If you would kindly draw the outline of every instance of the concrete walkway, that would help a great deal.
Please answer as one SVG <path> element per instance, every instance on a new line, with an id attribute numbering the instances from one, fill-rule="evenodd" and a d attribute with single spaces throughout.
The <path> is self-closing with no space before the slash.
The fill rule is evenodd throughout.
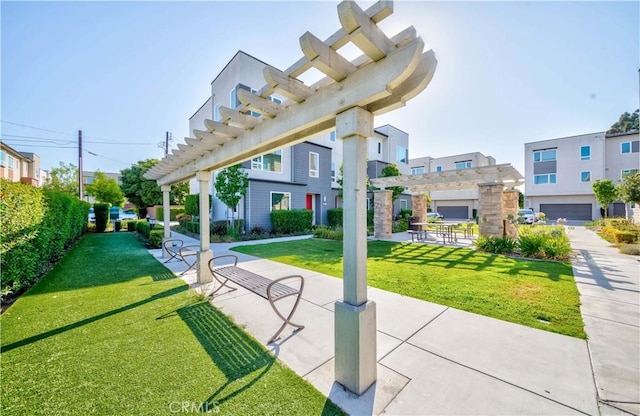
<path id="1" fill-rule="evenodd" d="M 617 249 L 588 229 L 579 226 L 569 231 L 571 244 L 577 254 L 573 267 L 574 275 L 580 295 L 582 314 L 588 339 L 588 345 L 596 383 L 600 410 L 602 415 L 621 414 L 620 410 L 639 415 L 640 409 L 640 257 L 620 254 Z"/>
<path id="2" fill-rule="evenodd" d="M 595 339 L 585 341 L 482 316 L 372 288 L 368 290 L 369 298 L 377 302 L 377 338 L 378 382 L 360 397 L 351 394 L 334 382 L 333 371 L 334 326 L 333 305 L 342 296 L 342 280 L 311 271 L 233 252 L 239 257 L 242 267 L 270 278 L 299 273 L 305 277 L 305 295 L 293 320 L 307 326 L 299 332 L 284 331 L 281 340 L 267 346 L 278 358 L 351 415 L 389 414 L 394 415 L 480 415 L 493 414 L 530 415 L 604 414 L 623 414 L 618 408 L 634 413 L 633 404 L 599 405 L 598 399 L 603 400 L 602 390 L 597 394 L 591 362 L 594 357 Z M 268 304 L 242 288 L 234 292 L 216 296 L 212 302 L 263 344 L 281 324 Z M 631 397 L 634 384 L 633 356 L 603 355 L 618 362 L 613 366 L 606 360 L 601 360 L 602 372 L 610 379 L 605 389 L 615 398 Z M 265 240 L 232 244 L 211 244 L 215 256 L 230 253 L 228 249 L 239 244 L 263 244 Z M 608 318 L 617 325 L 634 329 L 637 342 L 637 295 L 636 291 L 636 318 L 628 317 L 623 324 Z M 583 271 L 577 263 L 576 279 L 596 281 L 590 266 Z M 611 285 L 628 273 L 615 267 L 615 273 L 623 275 L 606 279 Z M 167 265 L 176 273 L 185 269 L 183 263 L 172 262 Z M 624 362 L 629 368 L 624 379 L 619 378 L 617 370 Z M 182 277 L 190 284 L 195 284 L 195 272 L 188 272 Z M 160 260 L 160 250 L 150 250 Z M 186 244 L 198 242 L 185 236 Z M 604 297 L 608 301 L 619 306 L 612 298 Z M 605 274 L 613 270 L 603 265 Z M 598 378 L 598 364 L 593 364 Z M 591 314 L 598 314 L 595 305 Z"/>

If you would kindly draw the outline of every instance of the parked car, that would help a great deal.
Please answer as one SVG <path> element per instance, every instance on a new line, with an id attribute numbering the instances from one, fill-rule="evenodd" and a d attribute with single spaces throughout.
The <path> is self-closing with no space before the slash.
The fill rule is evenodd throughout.
<path id="1" fill-rule="evenodd" d="M 139 218 L 134 210 L 127 210 L 125 211 L 120 211 L 119 215 L 119 219 L 122 220 L 136 220 Z"/>
<path id="2" fill-rule="evenodd" d="M 95 215 L 94 208 L 90 208 L 88 216 L 88 221 L 92 223 L 96 222 L 95 221 Z"/>
<path id="3" fill-rule="evenodd" d="M 533 209 L 519 209 L 518 212 L 518 216 L 519 222 L 522 222 L 526 224 L 532 224 L 536 221 L 536 217 L 534 213 Z"/>
<path id="4" fill-rule="evenodd" d="M 427 214 L 427 220 L 440 220 L 444 219 L 444 216 L 437 212 L 430 212 L 428 213 Z"/>

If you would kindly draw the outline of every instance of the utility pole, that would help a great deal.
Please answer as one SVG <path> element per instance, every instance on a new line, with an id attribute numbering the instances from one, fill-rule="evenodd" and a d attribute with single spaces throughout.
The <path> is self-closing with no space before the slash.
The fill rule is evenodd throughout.
<path id="1" fill-rule="evenodd" d="M 166 134 L 165 145 L 165 158 L 168 154 L 169 142 L 169 133 L 167 130 Z"/>
<path id="2" fill-rule="evenodd" d="M 83 175 L 82 152 L 82 130 L 78 130 L 78 148 L 79 152 L 78 157 L 78 168 L 79 188 L 79 199 L 83 201 Z"/>

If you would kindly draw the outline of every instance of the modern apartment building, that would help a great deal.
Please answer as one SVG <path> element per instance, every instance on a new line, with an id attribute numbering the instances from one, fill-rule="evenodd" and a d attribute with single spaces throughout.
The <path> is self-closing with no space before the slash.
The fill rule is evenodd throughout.
<path id="1" fill-rule="evenodd" d="M 0 142 L 0 178 L 7 179 L 16 182 L 28 183 L 34 186 L 40 187 L 45 184 L 48 179 L 48 171 L 41 169 L 40 164 L 40 159 L 37 154 L 28 152 L 19 152 L 2 142 Z"/>
<path id="2" fill-rule="evenodd" d="M 477 188 L 475 189 L 468 189 L 445 191 L 433 191 L 428 194 L 431 199 L 431 204 L 429 208 L 433 211 L 439 213 L 448 219 L 466 219 L 473 218 L 474 210 L 478 209 L 479 192 Z M 428 156 L 409 160 L 410 170 L 409 174 L 420 174 L 446 171 L 467 169 L 477 167 L 496 165 L 496 161 L 493 157 L 485 155 L 479 152 L 475 152 L 436 158 Z"/>
<path id="3" fill-rule="evenodd" d="M 246 231 L 257 226 L 267 229 L 271 229 L 270 214 L 271 210 L 309 209 L 314 212 L 313 224 L 327 224 L 327 209 L 342 206 L 338 196 L 340 167 L 342 160 L 342 142 L 336 139 L 335 131 L 328 131 L 323 134 L 310 138 L 296 145 L 280 149 L 272 153 L 261 155 L 242 163 L 249 177 L 249 187 L 246 195 L 240 202 L 237 212 L 233 214 L 235 218 L 244 218 Z M 211 95 L 189 120 L 189 131 L 195 136 L 194 130 L 206 131 L 205 119 L 221 121 L 220 106 L 239 108 L 238 90 L 257 91 L 265 85 L 263 70 L 268 64 L 242 51 L 238 51 L 211 83 Z M 408 172 L 408 135 L 392 126 L 386 125 L 376 129 L 375 136 L 369 140 L 369 159 L 367 167 L 370 175 L 378 173 L 387 163 L 396 162 L 403 173 Z M 217 173 L 213 171 L 210 191 L 213 196 L 211 220 L 224 220 L 230 218 L 231 212 L 215 195 L 214 181 Z M 396 210 L 406 207 L 410 209 L 410 197 L 405 195 L 396 202 Z M 286 97 L 275 94 L 268 99 L 277 104 L 286 104 Z M 198 193 L 197 181 L 191 180 L 191 193 Z M 252 113 L 254 117 L 260 116 Z"/>
<path id="4" fill-rule="evenodd" d="M 616 185 L 627 175 L 637 173 L 640 168 L 640 149 L 639 132 L 634 132 L 607 135 L 603 132 L 525 143 L 525 207 L 543 212 L 551 219 L 564 218 L 572 220 L 594 220 L 601 217 L 600 209 L 592 189 L 593 181 L 600 179 L 610 179 Z M 625 208 L 623 203 L 617 202 L 608 208 L 608 216 L 625 216 Z"/>

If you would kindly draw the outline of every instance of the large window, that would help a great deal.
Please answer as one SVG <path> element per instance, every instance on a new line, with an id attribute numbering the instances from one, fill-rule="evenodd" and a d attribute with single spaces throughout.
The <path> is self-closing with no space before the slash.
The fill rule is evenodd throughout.
<path id="1" fill-rule="evenodd" d="M 286 192 L 271 192 L 271 210 L 290 210 L 290 200 L 291 198 L 290 193 Z"/>
<path id="2" fill-rule="evenodd" d="M 471 168 L 472 164 L 472 162 L 470 161 L 461 161 L 455 163 L 455 169 L 458 170 L 464 169 Z"/>
<path id="3" fill-rule="evenodd" d="M 590 175 L 590 171 L 584 171 L 582 172 L 581 173 L 581 182 L 590 182 L 591 180 Z"/>
<path id="4" fill-rule="evenodd" d="M 580 150 L 580 154 L 581 160 L 590 160 L 591 158 L 590 146 L 581 146 Z"/>
<path id="5" fill-rule="evenodd" d="M 332 182 L 335 182 L 336 180 L 336 164 L 337 163 L 333 162 L 331 164 L 331 178 Z"/>
<path id="6" fill-rule="evenodd" d="M 214 111 L 213 118 L 214 116 L 214 121 L 219 122 L 220 122 L 222 118 L 220 112 L 220 105 L 218 104 L 217 103 L 214 107 Z"/>
<path id="7" fill-rule="evenodd" d="M 634 175 L 639 173 L 639 169 L 623 169 L 621 172 L 621 179 L 623 179 L 627 176 Z"/>
<path id="8" fill-rule="evenodd" d="M 557 150 L 555 149 L 548 149 L 544 150 L 534 151 L 534 162 L 554 161 L 558 159 L 557 158 L 556 156 Z"/>
<path id="9" fill-rule="evenodd" d="M 418 167 L 416 168 L 412 168 L 411 170 L 411 174 L 413 175 L 420 174 L 424 174 L 425 168 L 423 167 Z"/>
<path id="10" fill-rule="evenodd" d="M 309 176 L 311 177 L 318 178 L 319 176 L 319 154 L 314 152 L 309 152 Z"/>
<path id="11" fill-rule="evenodd" d="M 264 171 L 282 173 L 282 153 L 280 149 L 275 152 L 256 157 L 252 159 L 251 166 L 251 170 L 259 170 Z"/>
<path id="12" fill-rule="evenodd" d="M 534 184 L 538 185 L 541 184 L 555 184 L 557 179 L 555 173 L 550 174 L 535 175 L 534 178 Z"/>
<path id="13" fill-rule="evenodd" d="M 398 145 L 397 150 L 397 162 L 399 163 L 408 164 L 408 149 Z"/>

